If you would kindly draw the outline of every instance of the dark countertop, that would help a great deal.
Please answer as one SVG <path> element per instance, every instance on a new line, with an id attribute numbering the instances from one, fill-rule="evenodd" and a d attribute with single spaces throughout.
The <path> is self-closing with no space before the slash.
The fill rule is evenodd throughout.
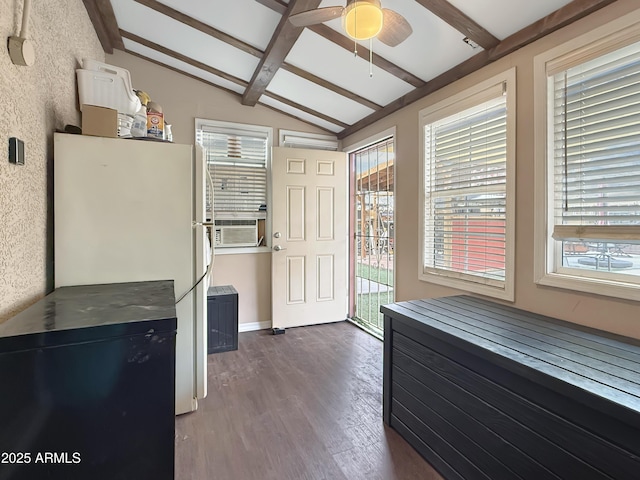
<path id="1" fill-rule="evenodd" d="M 22 312 L 0 325 L 0 354 L 12 351 L 70 343 L 91 341 L 99 338 L 150 333 L 175 330 L 177 323 L 173 280 L 62 287 L 56 290 Z M 148 326 L 150 321 L 154 321 L 153 327 Z"/>

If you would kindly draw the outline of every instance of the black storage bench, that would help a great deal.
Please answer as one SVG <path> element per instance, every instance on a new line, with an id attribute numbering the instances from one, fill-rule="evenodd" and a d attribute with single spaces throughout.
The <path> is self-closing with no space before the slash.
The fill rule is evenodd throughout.
<path id="1" fill-rule="evenodd" d="M 234 287 L 228 286 L 216 286 L 208 288 L 207 297 L 208 354 L 224 352 L 238 349 L 238 293 Z"/>
<path id="2" fill-rule="evenodd" d="M 640 479 L 640 342 L 467 296 L 404 302 L 381 307 L 385 322 L 384 341 L 384 421 L 398 432 L 447 479 L 530 480 L 560 479 L 575 480 L 606 479 L 625 480 Z"/>

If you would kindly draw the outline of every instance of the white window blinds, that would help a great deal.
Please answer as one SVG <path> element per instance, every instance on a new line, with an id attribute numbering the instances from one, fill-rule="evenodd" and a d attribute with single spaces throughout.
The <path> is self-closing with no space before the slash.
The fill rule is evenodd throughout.
<path id="1" fill-rule="evenodd" d="M 636 43 L 557 73 L 551 76 L 554 138 L 553 150 L 554 238 L 569 240 L 596 240 L 630 244 L 640 242 L 640 43 Z"/>
<path id="2" fill-rule="evenodd" d="M 505 280 L 506 222 L 506 184 L 507 132 L 506 97 L 502 95 L 502 84 L 495 97 L 478 105 L 425 126 L 425 250 L 424 254 L 425 268 L 453 272 L 489 284 L 495 281 L 498 285 Z"/>
<path id="3" fill-rule="evenodd" d="M 206 159 L 214 186 L 213 197 L 214 211 L 218 213 L 225 212 L 259 212 L 261 205 L 267 204 L 267 169 L 268 135 L 263 132 L 246 131 L 211 127 L 205 127 L 198 132 L 201 143 L 204 148 Z"/>

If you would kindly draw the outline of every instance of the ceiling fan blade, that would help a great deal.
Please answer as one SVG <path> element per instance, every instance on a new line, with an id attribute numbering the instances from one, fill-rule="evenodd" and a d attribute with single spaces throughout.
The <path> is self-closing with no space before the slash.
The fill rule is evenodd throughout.
<path id="1" fill-rule="evenodd" d="M 345 7 L 336 6 L 332 7 L 327 7 L 310 10 L 295 14 L 289 17 L 289 21 L 296 27 L 303 27 L 317 24 L 338 18 L 342 15 Z"/>
<path id="2" fill-rule="evenodd" d="M 383 28 L 377 36 L 378 40 L 387 45 L 392 47 L 396 46 L 408 38 L 413 32 L 412 27 L 404 17 L 395 11 L 389 9 L 383 8 Z"/>

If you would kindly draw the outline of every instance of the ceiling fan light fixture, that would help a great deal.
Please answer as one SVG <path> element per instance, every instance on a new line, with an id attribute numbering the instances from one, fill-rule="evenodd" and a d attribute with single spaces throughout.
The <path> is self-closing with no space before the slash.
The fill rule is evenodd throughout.
<path id="1" fill-rule="evenodd" d="M 383 24 L 383 14 L 379 0 L 357 0 L 349 3 L 345 8 L 343 16 L 343 27 L 348 36 L 355 40 L 366 40 L 375 37 L 382 30 Z"/>

